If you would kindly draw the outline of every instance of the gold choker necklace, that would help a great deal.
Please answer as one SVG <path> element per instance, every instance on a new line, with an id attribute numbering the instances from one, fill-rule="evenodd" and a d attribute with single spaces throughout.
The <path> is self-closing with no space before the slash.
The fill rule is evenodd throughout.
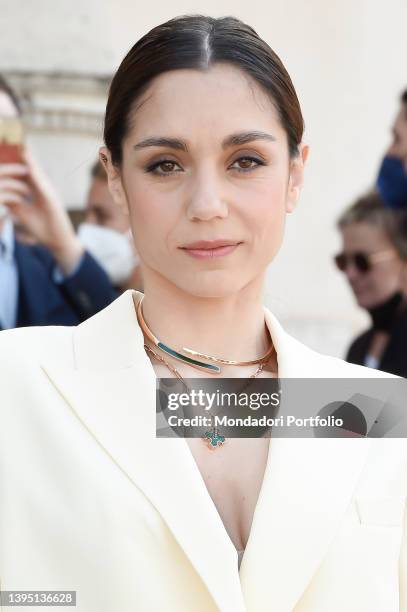
<path id="1" fill-rule="evenodd" d="M 176 359 L 185 363 L 199 370 L 208 372 L 212 374 L 221 374 L 221 367 L 214 365 L 205 363 L 196 359 L 195 357 L 200 357 L 209 361 L 226 365 L 239 365 L 244 366 L 265 363 L 269 360 L 274 348 L 272 343 L 266 354 L 256 360 L 242 361 L 228 360 L 215 357 L 192 350 L 184 347 L 180 349 L 184 352 L 194 357 L 194 358 L 187 356 L 163 343 L 154 335 L 145 322 L 142 311 L 142 306 L 143 296 L 139 301 L 136 308 L 137 317 L 139 324 L 145 335 L 157 348 Z"/>

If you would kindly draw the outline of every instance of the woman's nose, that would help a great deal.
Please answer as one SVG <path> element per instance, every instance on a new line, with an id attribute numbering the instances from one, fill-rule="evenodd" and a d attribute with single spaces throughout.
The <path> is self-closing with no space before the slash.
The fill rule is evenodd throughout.
<path id="1" fill-rule="evenodd" d="M 208 221 L 216 217 L 221 218 L 227 217 L 229 210 L 224 191 L 222 190 L 218 180 L 212 177 L 202 176 L 200 180 L 196 182 L 188 200 L 187 207 L 187 215 L 189 220 L 195 220 Z"/>
<path id="2" fill-rule="evenodd" d="M 360 277 L 360 272 L 357 268 L 352 261 L 349 261 L 345 271 L 345 275 L 346 275 L 348 281 L 351 281 L 356 279 Z"/>

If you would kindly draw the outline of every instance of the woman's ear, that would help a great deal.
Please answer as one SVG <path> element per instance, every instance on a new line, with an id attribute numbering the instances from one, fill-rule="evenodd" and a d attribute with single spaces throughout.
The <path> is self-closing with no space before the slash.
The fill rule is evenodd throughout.
<path id="1" fill-rule="evenodd" d="M 125 214 L 129 215 L 129 210 L 127 198 L 123 185 L 120 169 L 117 165 L 113 164 L 110 151 L 107 147 L 101 147 L 99 150 L 99 158 L 106 172 L 108 181 L 109 190 L 116 205 L 120 207 Z"/>
<path id="2" fill-rule="evenodd" d="M 299 198 L 304 179 L 304 169 L 309 153 L 309 146 L 301 143 L 299 146 L 299 154 L 290 160 L 290 172 L 287 192 L 286 207 L 286 212 L 290 214 L 294 210 Z"/>

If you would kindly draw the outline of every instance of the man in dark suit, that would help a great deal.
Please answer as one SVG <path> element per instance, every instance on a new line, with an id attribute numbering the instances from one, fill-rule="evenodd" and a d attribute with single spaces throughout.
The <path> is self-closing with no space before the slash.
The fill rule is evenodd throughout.
<path id="1" fill-rule="evenodd" d="M 50 251 L 38 245 L 34 246 L 25 244 L 15 239 L 11 242 L 4 242 L 0 240 L 1 244 L 0 261 L 0 329 L 36 325 L 74 325 L 93 315 L 111 302 L 117 295 L 104 271 L 91 255 L 85 251 L 74 273 L 65 277 L 61 274 Z M 9 269 L 9 274 L 4 275 L 4 259 Z M 16 280 L 8 282 L 10 277 Z"/>
<path id="2" fill-rule="evenodd" d="M 84 248 L 77 237 L 64 207 L 41 169 L 25 146 L 21 151 L 21 160 L 17 163 L 0 163 L 0 329 L 22 326 L 39 325 L 73 325 L 79 323 L 103 308 L 116 298 L 117 294 L 105 272 L 95 260 Z M 20 118 L 20 109 L 15 95 L 0 77 L 0 117 L 7 120 Z M 16 238 L 15 223 L 24 230 L 24 241 Z"/>

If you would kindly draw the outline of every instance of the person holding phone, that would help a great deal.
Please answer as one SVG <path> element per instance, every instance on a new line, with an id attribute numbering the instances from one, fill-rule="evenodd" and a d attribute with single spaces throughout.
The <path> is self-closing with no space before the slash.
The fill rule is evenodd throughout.
<path id="1" fill-rule="evenodd" d="M 342 252 L 336 255 L 334 259 L 337 268 L 345 274 L 359 306 L 367 311 L 371 319 L 371 326 L 353 341 L 347 352 L 346 361 L 386 371 L 407 378 L 407 240 L 403 229 L 405 221 L 404 213 L 387 209 L 380 194 L 374 191 L 360 198 L 339 217 L 338 225 L 343 241 Z"/>
<path id="2" fill-rule="evenodd" d="M 0 76 L 0 329 L 36 325 L 64 325 L 75 324 L 94 314 L 111 302 L 117 295 L 103 269 L 83 247 L 58 196 L 36 160 L 23 141 L 23 125 L 18 99 L 5 81 Z"/>
<path id="3" fill-rule="evenodd" d="M 286 216 L 295 210 L 303 183 L 308 147 L 303 141 L 303 116 L 291 78 L 278 56 L 252 27 L 235 18 L 184 14 L 157 26 L 135 43 L 121 63 L 111 83 L 105 116 L 104 147 L 99 151 L 115 204 L 128 212 L 144 279 L 144 294 L 129 289 L 105 309 L 77 326 L 9 330 L 0 339 L 0 387 L 3 393 L 0 408 L 0 579 L 2 588 L 76 590 L 76 609 L 81 612 L 407 612 L 407 447 L 403 439 L 240 438 L 222 440 L 218 437 L 164 439 L 156 436 L 157 376 L 188 386 L 188 378 L 263 378 L 271 384 L 278 378 L 396 378 L 392 375 L 320 354 L 290 336 L 262 301 L 265 272 L 282 245 Z"/>

